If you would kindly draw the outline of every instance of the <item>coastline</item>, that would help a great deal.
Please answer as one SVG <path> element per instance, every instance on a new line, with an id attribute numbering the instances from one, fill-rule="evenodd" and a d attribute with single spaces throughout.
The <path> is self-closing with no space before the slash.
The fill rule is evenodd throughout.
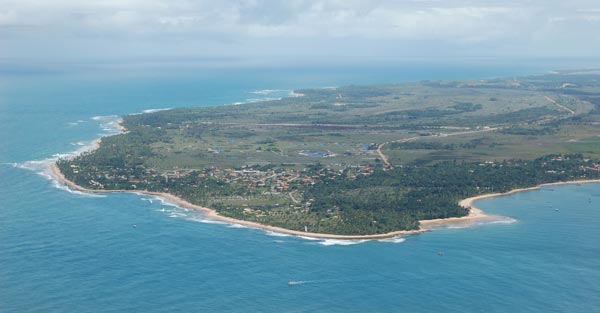
<path id="1" fill-rule="evenodd" d="M 485 194 L 464 199 L 458 202 L 462 207 L 474 209 L 479 212 L 483 213 L 482 210 L 474 206 L 474 202 L 482 199 L 496 197 L 505 196 L 524 191 L 538 190 L 542 187 L 549 186 L 565 185 L 574 184 L 596 183 L 600 183 L 600 179 L 586 179 L 584 180 L 565 181 L 550 183 L 546 183 L 531 187 L 514 189 L 507 192 L 501 193 L 497 193 Z"/>
<path id="2" fill-rule="evenodd" d="M 349 240 L 372 239 L 382 239 L 415 234 L 428 231 L 424 229 L 414 230 L 405 230 L 392 232 L 383 234 L 365 235 L 342 235 L 308 232 L 292 230 L 279 227 L 262 224 L 255 222 L 236 219 L 219 215 L 214 209 L 209 208 L 193 204 L 183 199 L 168 193 L 160 192 L 143 191 L 135 190 L 94 190 L 82 187 L 67 179 L 60 171 L 57 165 L 53 163 L 50 165 L 52 174 L 55 178 L 69 187 L 75 190 L 91 193 L 135 193 L 156 196 L 160 197 L 180 207 L 200 211 L 204 213 L 207 218 L 231 224 L 236 224 L 258 229 L 297 236 L 321 239 L 338 239 Z"/>
<path id="3" fill-rule="evenodd" d="M 57 180 L 71 188 L 79 191 L 91 193 L 138 193 L 160 197 L 181 207 L 204 212 L 207 218 L 231 224 L 236 224 L 258 229 L 297 236 L 319 239 L 366 240 L 371 239 L 383 239 L 417 234 L 431 231 L 437 228 L 456 226 L 468 226 L 476 223 L 487 222 L 505 219 L 505 217 L 496 215 L 488 215 L 480 209 L 474 206 L 474 202 L 482 199 L 509 195 L 519 192 L 539 189 L 544 186 L 589 183 L 600 183 L 600 179 L 549 183 L 527 188 L 514 189 L 508 192 L 502 193 L 485 194 L 464 199 L 459 202 L 461 206 L 470 209 L 468 216 L 435 219 L 429 220 L 419 220 L 421 229 L 415 230 L 402 230 L 382 234 L 362 235 L 341 235 L 322 233 L 307 232 L 287 229 L 255 222 L 236 219 L 220 215 L 213 209 L 193 204 L 181 198 L 165 192 L 158 192 L 131 190 L 93 190 L 78 185 L 66 178 L 55 163 L 50 165 L 52 174 Z"/>

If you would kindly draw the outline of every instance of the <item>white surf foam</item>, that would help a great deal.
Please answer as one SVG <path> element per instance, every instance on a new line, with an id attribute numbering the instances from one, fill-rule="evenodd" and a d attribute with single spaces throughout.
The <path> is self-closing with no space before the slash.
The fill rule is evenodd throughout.
<path id="1" fill-rule="evenodd" d="M 190 221 L 197 222 L 198 222 L 206 224 L 214 224 L 227 225 L 228 223 L 215 220 L 207 219 L 205 217 L 199 216 L 191 216 L 185 219 Z"/>
<path id="2" fill-rule="evenodd" d="M 482 220 L 462 223 L 460 224 L 442 225 L 433 229 L 463 229 L 488 225 L 495 224 L 512 224 L 517 222 L 519 220 L 509 217 L 502 216 L 498 216 L 493 219 L 489 220 Z"/>
<path id="3" fill-rule="evenodd" d="M 156 195 L 153 199 L 156 201 L 159 201 L 162 205 L 179 208 L 180 209 L 184 211 L 187 211 L 187 209 L 181 207 L 176 204 L 173 203 L 161 197 L 157 196 Z"/>
<path id="4" fill-rule="evenodd" d="M 228 227 L 231 228 L 249 228 L 249 227 L 244 225 L 238 224 L 229 224 Z"/>
<path id="5" fill-rule="evenodd" d="M 82 196 L 91 197 L 105 197 L 105 195 L 84 192 L 73 189 L 58 180 L 53 174 L 50 166 L 55 163 L 60 159 L 71 159 L 85 152 L 89 152 L 97 147 L 100 139 L 96 139 L 88 142 L 80 141 L 70 144 L 78 147 L 76 150 L 65 153 L 57 153 L 46 159 L 26 161 L 21 163 L 16 163 L 12 164 L 14 167 L 32 171 L 45 178 L 52 181 L 52 186 L 58 189 Z M 95 116 L 90 119 L 92 120 L 101 122 L 100 127 L 107 132 L 100 136 L 106 136 L 121 132 L 119 125 L 121 119 L 115 115 L 110 115 L 108 116 Z M 76 121 L 79 123 L 85 122 L 83 120 Z"/>
<path id="6" fill-rule="evenodd" d="M 159 108 L 157 109 L 149 109 L 141 111 L 144 113 L 153 113 L 163 111 L 170 110 L 173 108 Z"/>
<path id="7" fill-rule="evenodd" d="M 157 202 L 162 205 L 180 209 L 180 210 L 188 212 L 188 209 L 186 208 L 181 207 L 176 204 L 171 202 L 164 198 L 160 196 L 154 196 L 146 197 L 149 195 L 144 193 L 132 191 L 131 193 L 141 196 L 139 200 L 150 202 L 148 203 L 154 204 L 152 203 Z"/>
<path id="8" fill-rule="evenodd" d="M 482 223 L 474 223 L 470 225 L 457 225 L 443 226 L 439 228 L 454 229 L 464 229 L 469 228 L 474 226 L 484 224 Z"/>
<path id="9" fill-rule="evenodd" d="M 390 237 L 392 238 L 387 238 L 376 240 L 380 242 L 391 243 L 401 243 L 405 242 L 406 239 L 403 237 Z"/>
<path id="10" fill-rule="evenodd" d="M 49 175 L 48 180 L 49 178 L 52 182 L 52 186 L 56 188 L 79 196 L 97 198 L 102 198 L 106 197 L 106 195 L 95 193 L 79 191 L 80 190 L 75 190 L 53 178 L 54 177 Z"/>
<path id="11" fill-rule="evenodd" d="M 343 245 L 341 246 L 353 245 L 363 243 L 368 241 L 370 241 L 366 239 L 362 240 L 349 240 L 331 239 L 325 239 L 321 241 L 320 240 L 319 244 L 324 246 Z"/>
<path id="12" fill-rule="evenodd" d="M 101 137 L 113 135 L 121 133 L 122 131 L 120 124 L 123 119 L 116 115 L 108 115 L 104 116 L 95 116 L 90 119 L 95 121 L 100 122 L 100 129 L 104 131 L 103 133 L 99 134 Z"/>
<path id="13" fill-rule="evenodd" d="M 168 107 L 170 108 L 165 108 L 149 109 L 143 110 L 140 112 L 128 114 L 131 115 L 139 115 L 153 113 L 157 112 L 170 110 L 174 108 Z"/>
<path id="14" fill-rule="evenodd" d="M 170 218 L 183 218 L 187 217 L 187 215 L 179 212 L 171 212 L 169 215 Z"/>
<path id="15" fill-rule="evenodd" d="M 58 154 L 53 156 L 53 157 L 41 160 L 36 160 L 28 161 L 20 163 L 10 163 L 13 167 L 22 169 L 32 171 L 48 180 L 50 180 L 53 187 L 74 194 L 81 196 L 90 197 L 107 197 L 104 195 L 84 192 L 77 190 L 71 188 L 57 179 L 53 174 L 51 169 L 51 165 L 55 163 L 60 157 L 67 157 L 75 155 L 79 153 L 72 152 L 74 153 L 62 154 Z"/>
<path id="16" fill-rule="evenodd" d="M 489 222 L 489 224 L 512 224 L 517 222 L 519 220 L 512 218 L 509 217 L 505 217 L 502 219 Z"/>
<path id="17" fill-rule="evenodd" d="M 265 230 L 265 233 L 270 236 L 279 237 L 290 237 L 293 235 L 277 232 L 272 231 L 268 230 Z"/>
<path id="18" fill-rule="evenodd" d="M 246 99 L 244 103 L 254 103 L 258 102 L 267 101 L 281 100 L 283 98 L 279 97 L 267 97 L 263 98 L 252 98 Z"/>
<path id="19" fill-rule="evenodd" d="M 300 93 L 296 93 L 294 90 L 290 90 L 288 93 L 288 97 L 292 97 L 295 98 L 299 97 L 304 96 L 304 95 Z"/>
<path id="20" fill-rule="evenodd" d="M 154 199 L 148 198 L 140 198 L 141 200 L 149 202 L 151 204 L 153 204 Z"/>
<path id="21" fill-rule="evenodd" d="M 299 238 L 306 239 L 304 240 L 319 241 L 323 239 L 318 238 L 303 236 L 296 236 Z"/>
<path id="22" fill-rule="evenodd" d="M 266 90 L 261 90 L 251 91 L 250 93 L 254 94 L 263 95 L 269 95 L 275 93 L 285 91 L 283 90 L 278 90 L 264 89 Z"/>

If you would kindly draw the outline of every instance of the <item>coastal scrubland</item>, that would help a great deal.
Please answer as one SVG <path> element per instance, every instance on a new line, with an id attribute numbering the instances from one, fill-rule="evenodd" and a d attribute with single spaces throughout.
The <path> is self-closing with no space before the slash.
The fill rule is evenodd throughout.
<path id="1" fill-rule="evenodd" d="M 467 81 L 429 81 L 392 85 L 360 86 L 298 90 L 289 98 L 247 104 L 175 109 L 151 113 L 124 116 L 122 124 L 127 131 L 121 134 L 103 138 L 97 149 L 74 158 L 57 161 L 57 165 L 66 178 L 78 185 L 89 189 L 167 192 L 193 203 L 215 209 L 220 215 L 295 230 L 348 235 L 379 234 L 393 231 L 418 229 L 420 220 L 466 216 L 470 210 L 457 204 L 459 200 L 468 197 L 555 182 L 600 178 L 600 75 L 593 71 L 565 71 L 546 75 Z"/>

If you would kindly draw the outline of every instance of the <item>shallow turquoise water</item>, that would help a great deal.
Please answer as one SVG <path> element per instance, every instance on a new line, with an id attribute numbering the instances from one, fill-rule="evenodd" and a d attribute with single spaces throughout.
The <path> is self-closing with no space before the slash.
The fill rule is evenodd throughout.
<path id="1" fill-rule="evenodd" d="M 225 104 L 256 98 L 285 96 L 292 88 L 380 82 L 393 82 L 429 78 L 466 78 L 504 75 L 507 69 L 414 68 L 410 67 L 379 69 L 278 69 L 210 70 L 169 73 L 87 71 L 3 74 L 0 79 L 0 288 L 0 312 L 410 312 L 595 312 L 600 305 L 600 184 L 556 186 L 478 202 L 482 210 L 515 218 L 516 222 L 481 225 L 460 229 L 447 229 L 390 241 L 351 242 L 310 240 L 206 221 L 200 214 L 177 208 L 151 197 L 128 194 L 93 196 L 70 192 L 43 176 L 44 167 L 54 155 L 77 150 L 102 134 L 110 133 L 113 116 L 165 107 Z M 291 280 L 304 282 L 293 287 L 286 284 Z M 252 93 L 266 88 L 280 91 Z"/>

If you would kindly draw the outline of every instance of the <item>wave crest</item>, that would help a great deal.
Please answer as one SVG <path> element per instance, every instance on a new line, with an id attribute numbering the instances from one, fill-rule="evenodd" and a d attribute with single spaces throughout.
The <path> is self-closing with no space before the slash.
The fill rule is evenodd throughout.
<path id="1" fill-rule="evenodd" d="M 341 246 L 353 245 L 362 243 L 370 241 L 368 239 L 356 240 L 336 239 L 324 239 L 317 243 L 324 246 L 343 245 Z"/>

